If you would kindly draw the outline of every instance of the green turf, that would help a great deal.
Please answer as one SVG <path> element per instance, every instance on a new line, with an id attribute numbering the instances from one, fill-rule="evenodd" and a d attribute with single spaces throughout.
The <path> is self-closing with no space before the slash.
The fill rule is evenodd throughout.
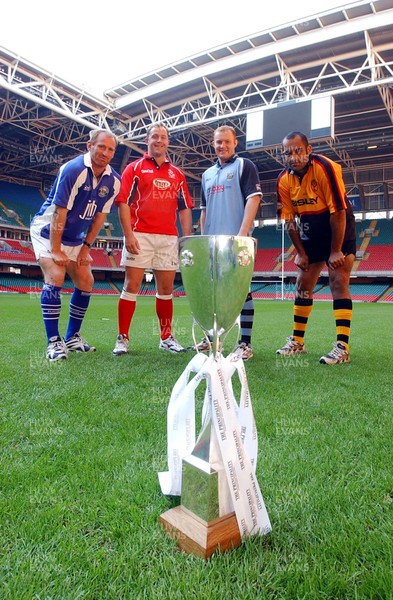
<path id="1" fill-rule="evenodd" d="M 246 368 L 259 436 L 258 479 L 272 524 L 271 534 L 247 539 L 236 550 L 213 556 L 208 562 L 180 552 L 159 525 L 159 516 L 174 504 L 161 493 L 156 472 L 166 470 L 166 408 L 173 387 L 192 355 L 173 355 L 158 350 L 158 332 L 153 297 L 139 300 L 132 328 L 131 353 L 120 358 L 111 356 L 116 336 L 117 297 L 93 297 L 82 333 L 98 350 L 93 354 L 72 354 L 68 361 L 50 365 L 45 358 L 45 341 L 38 296 L 4 295 L 0 297 L 1 322 L 0 483 L 0 599 L 71 599 L 108 600 L 133 599 L 392 599 L 392 570 L 392 348 L 391 339 L 392 305 L 355 304 L 352 332 L 351 364 L 332 367 L 318 364 L 320 355 L 330 350 L 335 337 L 331 303 L 315 303 L 306 340 L 308 355 L 284 360 L 274 354 L 292 330 L 292 302 L 257 301 L 253 343 L 255 355 Z M 175 299 L 174 331 L 184 345 L 191 343 L 191 317 L 186 298 Z M 63 297 L 62 333 L 66 323 L 68 297 Z"/>

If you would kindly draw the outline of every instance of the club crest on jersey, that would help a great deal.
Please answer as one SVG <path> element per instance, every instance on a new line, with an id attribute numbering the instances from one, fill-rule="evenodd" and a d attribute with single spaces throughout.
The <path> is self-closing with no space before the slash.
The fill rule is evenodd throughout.
<path id="1" fill-rule="evenodd" d="M 316 192 L 318 188 L 318 184 L 316 180 L 314 178 L 311 182 L 311 187 L 314 193 Z"/>
<path id="2" fill-rule="evenodd" d="M 171 184 L 170 183 L 170 182 L 164 179 L 155 179 L 153 180 L 153 184 L 157 189 L 161 190 L 165 190 L 169 188 Z"/>
<path id="3" fill-rule="evenodd" d="M 168 168 L 168 176 L 172 179 L 176 178 L 176 176 L 172 169 Z"/>
<path id="4" fill-rule="evenodd" d="M 233 171 L 231 171 L 227 173 L 226 178 L 228 180 L 232 180 L 234 178 L 234 174 Z"/>
<path id="5" fill-rule="evenodd" d="M 106 197 L 109 193 L 109 188 L 106 186 L 102 186 L 99 191 L 98 194 L 100 198 Z"/>

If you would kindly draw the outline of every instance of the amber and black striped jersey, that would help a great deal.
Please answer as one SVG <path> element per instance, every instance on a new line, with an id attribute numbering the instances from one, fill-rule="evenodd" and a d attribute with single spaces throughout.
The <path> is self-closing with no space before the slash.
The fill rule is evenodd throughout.
<path id="1" fill-rule="evenodd" d="M 353 220 L 352 208 L 347 199 L 345 187 L 342 176 L 342 170 L 340 165 L 324 156 L 316 154 L 310 154 L 308 170 L 302 177 L 289 168 L 281 172 L 277 180 L 278 210 L 278 218 L 285 220 L 290 220 L 299 217 L 303 232 L 307 230 L 307 237 L 312 240 L 323 236 L 326 229 L 330 230 L 330 214 L 344 209 L 347 214 L 347 223 Z"/>
<path id="2" fill-rule="evenodd" d="M 293 219 L 297 215 L 304 215 L 315 216 L 327 211 L 331 213 L 347 208 L 346 192 L 342 176 L 342 170 L 339 164 L 321 155 L 311 154 L 307 172 L 301 177 L 289 168 L 282 171 L 278 178 L 277 184 L 278 202 L 278 213 L 280 218 L 287 220 Z"/>

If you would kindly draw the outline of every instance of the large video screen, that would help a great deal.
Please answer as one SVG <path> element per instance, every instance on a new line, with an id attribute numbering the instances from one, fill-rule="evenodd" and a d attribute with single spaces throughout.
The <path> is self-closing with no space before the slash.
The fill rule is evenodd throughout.
<path id="1" fill-rule="evenodd" d="M 323 139 L 334 137 L 334 98 L 330 96 L 308 100 L 284 102 L 274 107 L 252 111 L 247 114 L 246 131 L 246 149 L 250 150 L 254 148 L 269 148 L 281 145 L 283 139 L 289 132 L 298 131 L 305 133 L 310 140 Z"/>

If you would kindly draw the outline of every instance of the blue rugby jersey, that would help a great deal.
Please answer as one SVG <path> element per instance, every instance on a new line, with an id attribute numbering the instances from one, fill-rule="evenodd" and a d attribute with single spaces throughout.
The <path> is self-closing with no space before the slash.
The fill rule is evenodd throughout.
<path id="1" fill-rule="evenodd" d="M 231 159 L 222 165 L 218 161 L 203 173 L 202 177 L 201 198 L 201 208 L 206 208 L 206 215 L 203 235 L 237 235 L 242 224 L 246 202 L 252 195 L 262 195 L 257 168 L 251 160 L 239 157 L 235 154 Z"/>
<path id="2" fill-rule="evenodd" d="M 109 213 L 114 200 L 120 189 L 121 178 L 119 174 L 108 164 L 98 183 L 92 171 L 90 152 L 77 157 L 66 163 L 61 167 L 47 199 L 43 204 L 32 220 L 32 226 L 40 228 L 40 235 L 49 240 L 50 232 L 50 223 L 56 205 L 68 209 L 67 217 L 61 243 L 68 246 L 76 246 L 82 243 L 87 229 L 97 213 Z"/>

